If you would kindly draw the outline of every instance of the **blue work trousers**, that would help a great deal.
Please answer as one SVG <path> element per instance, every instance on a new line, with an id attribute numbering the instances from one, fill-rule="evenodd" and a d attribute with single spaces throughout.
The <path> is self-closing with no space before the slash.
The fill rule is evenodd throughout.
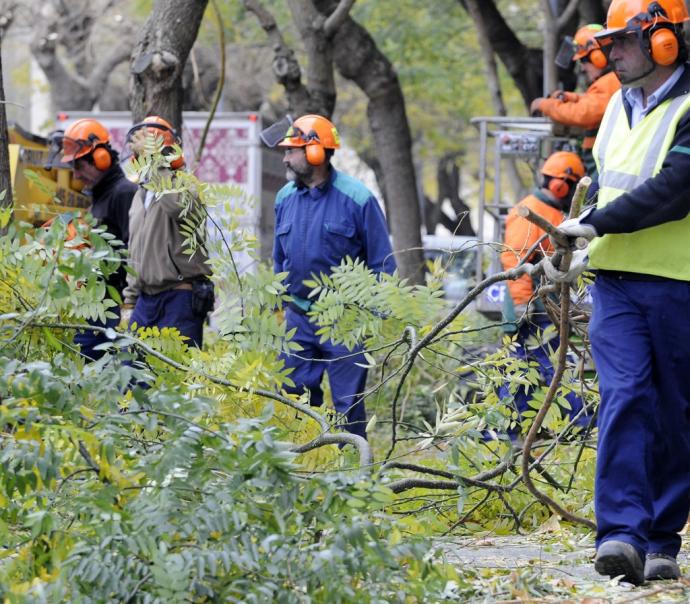
<path id="1" fill-rule="evenodd" d="M 593 313 L 589 330 L 601 397 L 595 491 L 595 509 L 597 521 L 597 546 L 608 540 L 624 541 L 636 547 L 642 557 L 646 553 L 662 553 L 677 556 L 681 541 L 678 533 L 687 521 L 690 500 L 690 283 L 669 280 L 661 282 L 624 280 L 598 275 L 593 290 Z"/>
<path id="2" fill-rule="evenodd" d="M 106 352 L 102 350 L 95 350 L 95 347 L 110 341 L 103 332 L 90 330 L 86 330 L 77 332 L 74 337 L 74 343 L 80 346 L 80 353 L 90 361 L 94 361 L 100 359 Z M 116 306 L 109 309 L 109 312 L 116 314 L 116 318 L 108 318 L 105 323 L 98 320 L 89 320 L 88 323 L 94 327 L 109 328 L 116 328 L 120 321 L 120 308 Z"/>
<path id="3" fill-rule="evenodd" d="M 320 344 L 320 337 L 315 332 L 319 327 L 310 321 L 308 316 L 288 307 L 286 313 L 287 330 L 297 328 L 292 341 L 298 343 L 304 349 L 290 354 L 280 353 L 287 366 L 295 370 L 289 375 L 297 387 L 285 389 L 288 393 L 301 394 L 305 390 L 309 391 L 311 406 L 321 406 L 323 402 L 323 392 L 320 385 L 325 371 L 327 371 L 334 405 L 337 412 L 345 416 L 347 423 L 341 425 L 348 431 L 366 438 L 366 416 L 365 405 L 362 395 L 366 386 L 367 370 L 356 363 L 367 363 L 360 348 L 350 352 L 343 344 L 335 344 L 329 340 Z"/>
<path id="4" fill-rule="evenodd" d="M 553 325 L 545 313 L 534 313 L 529 320 L 521 323 L 518 329 L 515 356 L 523 360 L 537 363 L 540 377 L 542 382 L 541 386 L 519 387 L 513 396 L 507 384 L 499 389 L 499 396 L 503 401 L 512 397 L 514 408 L 520 416 L 531 408 L 529 404 L 535 390 L 544 385 L 548 386 L 553 378 L 555 370 L 551 358 L 551 354 L 558 349 L 560 340 L 558 335 L 554 335 L 547 341 L 544 335 L 545 330 Z M 565 397 L 571 407 L 567 412 L 568 416 L 572 418 L 580 412 L 583 406 L 581 397 L 576 392 L 570 391 Z M 583 414 L 578 418 L 577 425 L 584 428 L 589 423 L 591 418 Z M 509 433 L 512 437 L 518 433 L 519 429 L 510 429 Z"/>
<path id="5" fill-rule="evenodd" d="M 138 298 L 130 320 L 130 328 L 135 322 L 140 327 L 151 327 L 155 326 L 159 328 L 170 327 L 177 328 L 180 333 L 190 339 L 194 345 L 201 348 L 203 339 L 203 327 L 204 317 L 195 315 L 192 308 L 192 290 L 179 290 L 173 289 L 154 295 L 140 294 Z"/>

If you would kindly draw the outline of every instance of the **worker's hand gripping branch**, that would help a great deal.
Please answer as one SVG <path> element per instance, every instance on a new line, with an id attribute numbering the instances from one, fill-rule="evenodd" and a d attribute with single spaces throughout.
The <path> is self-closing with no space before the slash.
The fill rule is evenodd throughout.
<path id="1" fill-rule="evenodd" d="M 549 280 L 559 283 L 566 283 L 574 281 L 585 271 L 588 265 L 588 256 L 587 245 L 590 240 L 597 236 L 596 228 L 581 221 L 594 209 L 590 208 L 578 216 L 569 218 L 556 228 L 554 233 L 549 233 L 552 244 L 557 250 L 553 256 L 545 258 L 542 263 L 543 271 Z M 589 178 L 585 176 L 578 184 L 572 206 L 571 217 L 581 206 L 591 182 Z"/>
<path id="2" fill-rule="evenodd" d="M 581 247 L 581 242 L 578 246 L 577 238 L 583 238 L 589 241 L 598 235 L 597 231 L 592 225 L 582 222 L 592 211 L 594 208 L 590 207 L 578 217 L 567 219 L 562 224 L 557 227 L 557 231 L 568 239 L 570 250 L 574 247 Z M 558 241 L 552 239 L 552 242 L 557 249 L 561 247 Z"/>

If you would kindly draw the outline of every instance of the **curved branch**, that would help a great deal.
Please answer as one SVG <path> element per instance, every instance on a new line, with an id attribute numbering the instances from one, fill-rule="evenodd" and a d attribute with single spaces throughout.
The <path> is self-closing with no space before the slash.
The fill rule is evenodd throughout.
<path id="1" fill-rule="evenodd" d="M 272 65 L 273 71 L 277 80 L 285 89 L 289 105 L 294 112 L 298 114 L 309 113 L 304 110 L 309 104 L 309 93 L 301 80 L 301 69 L 293 51 L 286 43 L 274 17 L 263 5 L 260 0 L 243 0 L 244 7 L 255 15 L 260 25 L 266 34 L 272 46 L 274 54 Z"/>
<path id="2" fill-rule="evenodd" d="M 326 433 L 320 435 L 316 438 L 308 443 L 294 447 L 291 451 L 298 454 L 305 453 L 320 447 L 332 444 L 350 444 L 355 446 L 358 450 L 360 458 L 360 466 L 363 468 L 369 466 L 373 463 L 373 458 L 370 447 L 366 439 L 356 434 L 344 433 L 333 434 L 331 433 Z"/>
<path id="3" fill-rule="evenodd" d="M 564 10 L 561 14 L 556 20 L 556 27 L 558 32 L 562 31 L 563 29 L 568 23 L 575 13 L 580 3 L 580 0 L 570 0 L 568 4 Z"/>
<path id="4" fill-rule="evenodd" d="M 325 35 L 328 37 L 332 36 L 342 24 L 349 15 L 351 9 L 355 2 L 355 0 L 340 0 L 339 4 L 330 16 L 325 21 L 323 28 Z"/>
<path id="5" fill-rule="evenodd" d="M 531 426 L 523 446 L 522 469 L 522 477 L 528 490 L 540 501 L 569 521 L 580 523 L 596 531 L 596 524 L 590 520 L 571 513 L 554 500 L 539 490 L 533 482 L 530 475 L 531 448 L 554 399 L 562 377 L 565 371 L 569 341 L 570 284 L 566 282 L 560 285 L 560 297 L 561 307 L 559 325 L 560 342 L 555 370 L 549 388 L 542 404 Z M 570 210 L 570 217 L 578 216 L 590 182 L 586 177 L 578 184 Z M 569 248 L 565 253 L 560 263 L 560 269 L 566 271 L 571 263 L 572 252 Z M 533 221 L 532 217 L 526 216 L 528 220 Z"/>

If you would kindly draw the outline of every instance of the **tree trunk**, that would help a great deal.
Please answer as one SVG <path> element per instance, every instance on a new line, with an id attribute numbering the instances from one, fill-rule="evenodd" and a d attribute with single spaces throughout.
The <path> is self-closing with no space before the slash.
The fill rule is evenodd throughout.
<path id="1" fill-rule="evenodd" d="M 183 69 L 195 40 L 207 5 L 209 0 L 156 0 L 151 14 L 144 25 L 137 44 L 132 54 L 130 86 L 130 106 L 134 123 L 138 122 L 148 115 L 154 114 L 165 118 L 179 130 L 182 122 L 182 106 L 183 102 L 182 79 Z"/>
<path id="2" fill-rule="evenodd" d="M 368 98 L 367 115 L 372 132 L 377 156 L 383 170 L 387 205 L 387 217 L 393 240 L 400 274 L 415 283 L 422 283 L 424 267 L 421 240 L 421 215 L 412 155 L 412 141 L 406 113 L 404 97 L 395 70 L 365 29 L 348 16 L 332 37 L 335 65 L 341 75 L 355 82 Z M 323 15 L 331 15 L 337 3 L 330 0 L 315 0 L 315 6 Z"/>
<path id="3" fill-rule="evenodd" d="M 305 51 L 308 58 L 306 71 L 309 102 L 309 113 L 316 113 L 330 118 L 335 107 L 336 97 L 336 90 L 333 66 L 333 50 L 332 45 L 323 27 L 323 18 L 317 10 L 311 0 L 288 0 L 288 4 L 292 13 L 294 22 L 300 32 Z"/>
<path id="4" fill-rule="evenodd" d="M 13 199 L 11 184 L 11 179 L 8 148 L 9 140 L 6 111 L 2 63 L 2 42 L 5 28 L 0 23 L 0 194 L 4 193 L 4 198 L 0 200 L 0 208 L 12 207 Z"/>

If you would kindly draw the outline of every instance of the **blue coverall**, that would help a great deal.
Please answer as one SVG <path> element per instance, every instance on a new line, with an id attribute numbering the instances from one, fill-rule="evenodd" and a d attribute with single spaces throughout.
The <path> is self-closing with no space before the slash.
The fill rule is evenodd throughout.
<path id="1" fill-rule="evenodd" d="M 286 310 L 287 330 L 296 328 L 295 340 L 304 350 L 289 354 L 282 353 L 286 366 L 293 369 L 290 377 L 297 386 L 286 391 L 299 394 L 305 389 L 310 392 L 310 403 L 318 407 L 324 400 L 320 384 L 325 370 L 328 374 L 335 409 L 348 420 L 344 427 L 352 433 L 366 437 L 366 417 L 363 393 L 368 370 L 356 364 L 365 362 L 360 348 L 351 351 L 330 341 L 320 343 L 320 337 L 315 333 L 318 328 L 307 316 L 310 305 L 308 298 L 309 288 L 303 282 L 314 274 L 328 273 L 346 257 L 363 260 L 370 269 L 377 273 L 383 272 L 392 273 L 396 267 L 384 216 L 374 196 L 361 182 L 331 168 L 329 180 L 322 185 L 312 188 L 289 183 L 280 190 L 276 198 L 276 222 L 274 248 L 274 267 L 276 272 L 287 272 L 287 292 L 293 298 Z"/>

